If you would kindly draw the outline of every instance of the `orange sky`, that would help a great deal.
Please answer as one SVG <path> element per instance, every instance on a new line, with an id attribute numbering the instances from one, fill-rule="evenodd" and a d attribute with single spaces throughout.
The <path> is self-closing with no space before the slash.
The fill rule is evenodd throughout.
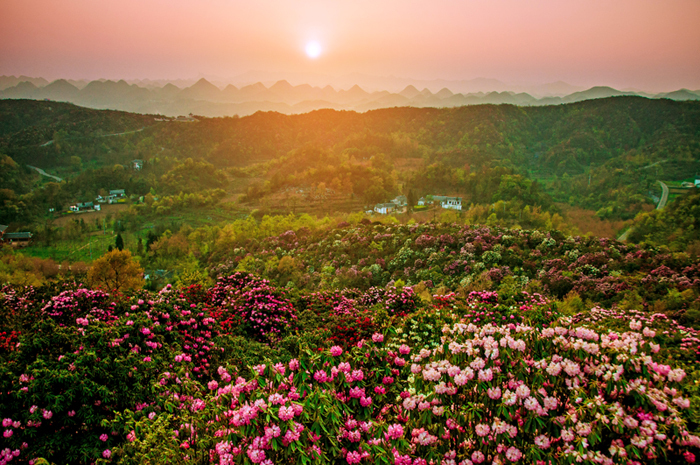
<path id="1" fill-rule="evenodd" d="M 422 79 L 453 79 L 494 78 L 511 83 L 542 83 L 560 80 L 581 86 L 602 85 L 660 91 L 681 88 L 700 89 L 700 0 L 320 0 L 306 1 L 284 0 L 1 0 L 0 5 L 0 74 L 76 78 L 192 78 L 203 75 L 230 78 L 251 70 L 322 74 L 338 76 L 354 73 Z M 324 50 L 317 59 L 310 59 L 303 51 L 309 40 L 316 40 Z"/>

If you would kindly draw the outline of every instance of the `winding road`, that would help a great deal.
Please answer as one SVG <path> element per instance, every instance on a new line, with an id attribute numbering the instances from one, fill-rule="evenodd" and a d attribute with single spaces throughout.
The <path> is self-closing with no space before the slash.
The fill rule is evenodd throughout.
<path id="1" fill-rule="evenodd" d="M 668 201 L 669 192 L 669 188 L 664 182 L 657 180 L 657 183 L 661 184 L 662 190 L 662 195 L 657 205 L 656 209 L 659 210 L 663 209 L 666 205 Z M 630 227 L 621 235 L 616 239 L 622 242 L 626 241 L 629 235 L 634 229 L 634 227 Z"/>
<path id="2" fill-rule="evenodd" d="M 35 170 L 41 175 L 49 177 L 54 179 L 58 182 L 62 182 L 63 180 L 62 178 L 46 173 L 44 170 L 34 166 L 28 165 L 26 165 L 30 168 Z"/>
<path id="3" fill-rule="evenodd" d="M 135 130 L 119 133 L 107 134 L 91 136 L 75 137 L 70 138 L 66 138 L 66 140 L 81 139 L 93 137 L 97 138 L 102 137 L 106 137 L 117 136 L 135 133 L 140 132 L 146 129 L 146 127 L 142 127 L 141 129 Z M 42 147 L 49 146 L 55 142 L 51 140 L 45 143 L 38 146 Z"/>
<path id="4" fill-rule="evenodd" d="M 657 180 L 657 184 L 658 183 L 661 185 L 662 189 L 662 195 L 658 204 L 657 205 L 656 209 L 659 210 L 663 209 L 665 207 L 668 200 L 669 190 L 668 186 L 663 182 Z"/>

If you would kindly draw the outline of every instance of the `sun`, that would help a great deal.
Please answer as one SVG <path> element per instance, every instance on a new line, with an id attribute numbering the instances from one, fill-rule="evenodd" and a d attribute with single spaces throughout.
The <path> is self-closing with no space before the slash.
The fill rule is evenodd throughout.
<path id="1" fill-rule="evenodd" d="M 305 47 L 305 51 L 308 57 L 312 59 L 315 59 L 319 57 L 322 51 L 321 45 L 317 42 L 315 41 L 311 41 L 307 43 Z"/>

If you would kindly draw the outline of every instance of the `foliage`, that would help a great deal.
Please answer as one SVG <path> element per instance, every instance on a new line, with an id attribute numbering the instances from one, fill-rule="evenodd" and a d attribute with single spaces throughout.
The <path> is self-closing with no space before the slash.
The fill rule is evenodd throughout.
<path id="1" fill-rule="evenodd" d="M 88 273 L 87 280 L 94 286 L 116 291 L 121 290 L 126 290 L 137 289 L 143 286 L 143 270 L 136 261 L 132 260 L 131 251 L 115 249 L 94 261 Z"/>
<path id="2" fill-rule="evenodd" d="M 698 427 L 697 392 L 693 389 L 700 338 L 669 318 L 636 312 L 627 315 L 596 308 L 571 318 L 560 315 L 547 299 L 521 291 L 434 295 L 431 304 L 419 304 L 410 287 L 301 294 L 289 301 L 266 280 L 237 272 L 208 290 L 197 285 L 179 289 L 168 286 L 159 293 L 140 291 L 130 297 L 82 288 L 2 289 L 3 333 L 13 332 L 19 344 L 1 346 L 0 415 L 4 420 L 3 446 L 22 461 L 44 457 L 60 462 L 181 463 L 187 462 L 368 463 L 480 462 L 482 458 L 504 462 L 537 461 L 594 463 L 604 457 L 614 461 L 620 454 L 652 464 L 691 460 L 700 442 L 691 432 Z M 211 316 L 224 307 L 245 318 L 245 304 L 299 322 L 300 331 L 279 320 L 280 333 L 269 324 L 259 335 L 271 344 L 229 334 L 224 318 Z M 335 325 L 345 316 L 369 317 L 373 327 Z M 348 328 L 361 339 L 341 345 L 334 342 L 347 335 Z M 330 337 L 317 339 L 315 323 L 324 326 Z"/>
<path id="3" fill-rule="evenodd" d="M 637 216 L 631 226 L 632 230 L 627 240 L 637 243 L 644 241 L 657 244 L 663 243 L 668 245 L 673 251 L 683 251 L 692 248 L 694 254 L 698 256 L 700 240 L 700 190 L 692 188 L 684 196 L 671 203 L 664 209 L 641 214 Z"/>

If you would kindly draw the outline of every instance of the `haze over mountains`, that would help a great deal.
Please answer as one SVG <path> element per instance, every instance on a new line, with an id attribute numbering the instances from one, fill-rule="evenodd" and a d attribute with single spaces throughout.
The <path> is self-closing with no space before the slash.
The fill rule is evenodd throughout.
<path id="1" fill-rule="evenodd" d="M 451 84 L 451 88 L 443 87 L 438 91 L 432 91 L 427 87 L 420 89 L 409 83 L 399 93 L 386 90 L 369 92 L 356 84 L 339 90 L 327 85 L 323 87 L 304 84 L 294 86 L 284 79 L 268 85 L 258 82 L 238 87 L 231 84 L 221 88 L 203 78 L 191 85 L 186 81 L 167 82 L 146 80 L 134 82 L 102 80 L 82 81 L 59 79 L 49 83 L 46 79 L 21 76 L 0 76 L 0 99 L 45 99 L 69 102 L 90 108 L 123 110 L 138 113 L 176 116 L 190 113 L 205 116 L 242 116 L 261 111 L 275 111 L 286 114 L 304 113 L 321 108 L 341 110 L 367 111 L 380 108 L 409 106 L 416 107 L 450 107 L 479 104 L 510 104 L 530 106 L 569 103 L 591 99 L 625 95 L 638 95 L 653 98 L 668 98 L 676 100 L 700 100 L 700 90 L 693 91 L 685 89 L 659 94 L 617 90 L 610 87 L 594 87 L 581 91 L 563 81 L 531 88 L 531 93 L 508 90 L 506 85 L 497 80 L 479 79 L 468 81 L 429 81 L 434 90 L 436 85 Z M 463 89 L 493 89 L 494 90 L 467 92 Z M 395 87 L 397 83 L 394 77 L 392 83 L 387 82 L 387 87 Z"/>

